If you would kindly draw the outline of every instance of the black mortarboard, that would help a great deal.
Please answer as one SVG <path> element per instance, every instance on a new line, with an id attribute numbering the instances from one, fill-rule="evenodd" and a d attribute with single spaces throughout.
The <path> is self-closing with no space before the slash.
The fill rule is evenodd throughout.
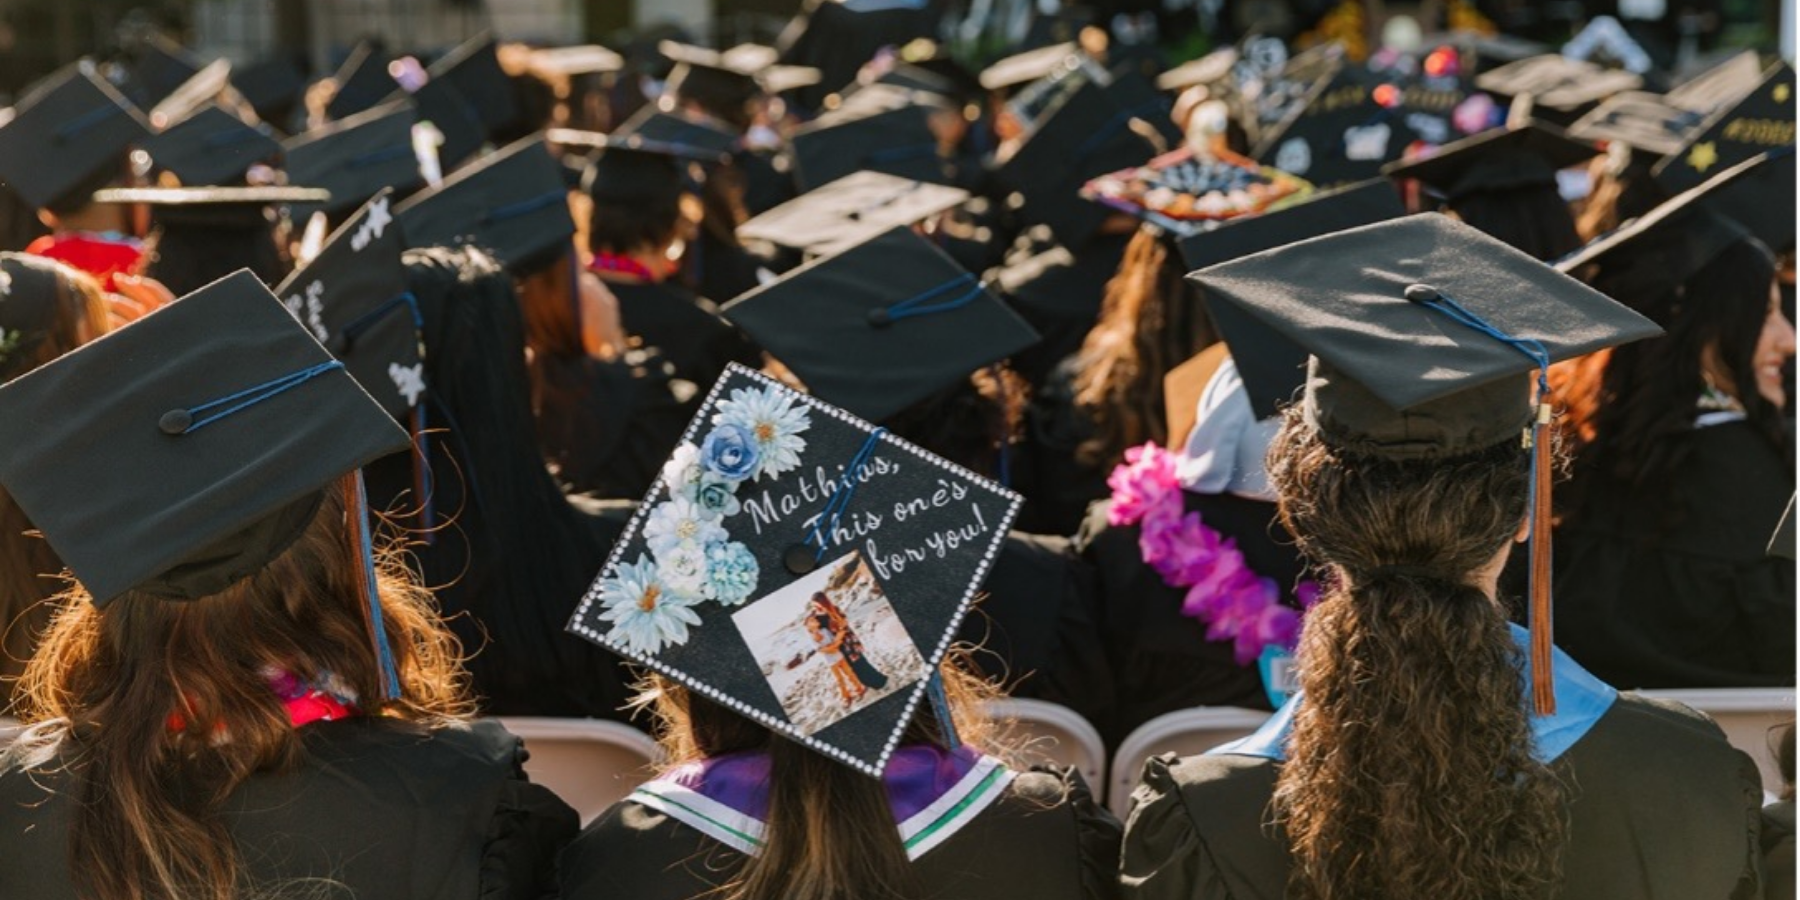
<path id="1" fill-rule="evenodd" d="M 1427 157 L 1394 163 L 1383 168 L 1383 174 L 1393 178 L 1412 178 L 1424 183 L 1435 193 L 1453 202 L 1471 193 L 1503 191 L 1532 186 L 1555 186 L 1557 172 L 1590 159 L 1602 151 L 1592 143 L 1568 138 L 1561 129 L 1534 121 L 1519 127 L 1494 129 L 1442 146 Z"/>
<path id="2" fill-rule="evenodd" d="M 1400 110 L 1386 109 L 1374 98 L 1375 79 L 1364 70 L 1347 64 L 1335 65 L 1328 54 L 1290 61 L 1289 72 L 1322 67 L 1328 72 L 1312 82 L 1304 97 L 1290 108 L 1279 121 L 1262 130 L 1251 158 L 1321 186 L 1332 186 L 1376 177 L 1384 164 L 1400 157 L 1415 136 Z"/>
<path id="3" fill-rule="evenodd" d="M 1078 246 L 1106 219 L 1106 209 L 1079 196 L 1079 188 L 1091 178 L 1139 164 L 1155 155 L 1155 146 L 1130 126 L 1137 114 L 1117 105 L 1098 84 L 1086 80 L 1054 106 L 1024 138 L 1014 154 L 1000 165 L 995 175 L 1007 189 L 1023 195 L 1022 215 L 1028 222 L 1048 224 L 1061 244 Z"/>
<path id="4" fill-rule="evenodd" d="M 1715 174 L 1760 153 L 1776 148 L 1794 145 L 1796 137 L 1795 98 L 1795 73 L 1785 62 L 1777 62 L 1765 75 L 1761 83 L 1731 107 L 1720 110 L 1699 129 L 1687 136 L 1685 144 L 1658 163 L 1653 170 L 1654 177 L 1668 192 L 1675 193 L 1690 189 Z"/>
<path id="5" fill-rule="evenodd" d="M 96 181 L 122 169 L 129 146 L 151 135 L 150 127 L 138 109 L 106 83 L 95 77 L 87 63 L 77 63 L 54 75 L 20 102 L 12 119 L 0 128 L 0 181 L 34 208 L 54 210 L 72 203 L 74 208 L 85 206 Z"/>
<path id="6" fill-rule="evenodd" d="M 700 113 L 684 112 L 666 112 L 647 106 L 614 130 L 609 146 L 623 146 L 636 149 L 663 148 L 671 155 L 701 161 L 719 161 L 729 156 L 739 146 L 740 138 L 727 124 Z"/>
<path id="7" fill-rule="evenodd" d="M 1098 177 L 1082 187 L 1082 195 L 1156 225 L 1176 235 L 1189 234 L 1219 222 L 1255 214 L 1310 188 L 1304 181 L 1225 152 L 1206 158 L 1185 146 L 1139 166 Z"/>
<path id="8" fill-rule="evenodd" d="M 1660 296 L 1693 276 L 1731 245 L 1753 236 L 1750 229 L 1757 226 L 1771 239 L 1793 243 L 1793 155 L 1791 147 L 1781 154 L 1764 154 L 1716 174 L 1706 182 L 1663 203 L 1654 210 L 1597 239 L 1556 264 L 1560 270 L 1576 276 L 1623 303 L 1636 304 Z M 1725 213 L 1727 209 L 1749 217 L 1751 222 L 1738 222 Z M 1771 200 L 1784 179 L 1789 192 L 1785 197 Z"/>
<path id="9" fill-rule="evenodd" d="M 127 92 L 137 104 L 146 109 L 155 106 L 200 72 L 205 65 L 192 51 L 160 32 L 152 32 L 144 43 L 135 49 L 132 62 L 127 68 Z"/>
<path id="10" fill-rule="evenodd" d="M 405 98 L 409 99 L 418 121 L 432 125 L 442 137 L 436 151 L 441 170 L 448 171 L 476 154 L 487 140 L 487 128 L 478 110 L 450 80 L 432 79 L 410 94 L 399 92 L 389 96 L 389 102 L 397 102 Z"/>
<path id="11" fill-rule="evenodd" d="M 298 66 L 286 55 L 278 55 L 232 70 L 231 84 L 262 119 L 284 129 L 292 127 L 289 117 L 295 105 L 300 102 L 306 87 L 306 78 Z"/>
<path id="12" fill-rule="evenodd" d="M 176 600 L 209 596 L 262 569 L 305 531 L 320 503 L 321 490 L 347 471 L 408 446 L 407 436 L 256 279 L 240 271 L 0 387 L 0 481 L 100 606 L 134 588 Z"/>
<path id="13" fill-rule="evenodd" d="M 665 39 L 658 44 L 658 52 L 676 64 L 667 81 L 667 90 L 678 97 L 714 107 L 738 108 L 761 92 L 775 94 L 819 83 L 822 73 L 818 69 L 806 66 L 777 65 L 780 54 L 775 48 L 753 44 L 740 44 L 722 52 Z"/>
<path id="14" fill-rule="evenodd" d="M 737 235 L 743 239 L 764 240 L 783 247 L 798 249 L 814 255 L 828 255 L 862 243 L 894 227 L 909 226 L 965 202 L 970 196 L 966 190 L 864 170 L 848 175 L 768 210 L 737 227 Z"/>
<path id="15" fill-rule="evenodd" d="M 169 187 L 111 188 L 95 192 L 92 199 L 97 203 L 126 204 L 141 204 L 151 207 L 155 216 L 185 216 L 190 213 L 196 220 L 218 215 L 231 215 L 240 210 L 260 210 L 276 205 L 324 203 L 330 199 L 329 191 L 317 188 L 294 186 L 185 186 Z"/>
<path id="16" fill-rule="evenodd" d="M 1796 554 L 1796 540 L 1794 518 L 1795 500 L 1792 496 L 1768 545 L 1766 555 L 1794 561 Z"/>
<path id="17" fill-rule="evenodd" d="M 335 357 L 344 362 L 353 378 L 397 421 L 406 421 L 424 389 L 417 304 L 408 293 L 401 257 L 405 244 L 390 212 L 390 196 L 384 190 L 335 231 L 317 255 L 304 267 L 292 273 L 273 290 L 282 303 Z"/>
<path id="18" fill-rule="evenodd" d="M 1704 122 L 1704 114 L 1671 104 L 1664 96 L 1638 91 L 1627 91 L 1609 98 L 1584 115 L 1569 127 L 1567 134 L 1580 140 L 1618 142 L 1658 157 L 1676 152 L 1684 145 L 1686 137 Z"/>
<path id="19" fill-rule="evenodd" d="M 934 86 L 926 84 L 902 85 L 923 89 L 961 99 L 978 97 L 983 90 L 978 74 L 972 71 L 937 42 L 929 38 L 918 38 L 900 47 L 898 54 L 898 61 L 891 72 L 907 72 L 917 76 L 930 78 L 938 83 Z"/>
<path id="20" fill-rule="evenodd" d="M 1764 70 L 1759 56 L 1754 50 L 1744 50 L 1670 89 L 1665 96 L 1669 103 L 1677 107 L 1706 114 L 1735 102 L 1750 94 L 1764 79 Z"/>
<path id="21" fill-rule="evenodd" d="M 281 154 L 282 147 L 269 133 L 268 128 L 252 126 L 214 103 L 202 108 L 186 119 L 141 142 L 141 148 L 149 154 L 154 165 L 172 173 L 186 186 L 238 184 L 252 165 L 271 161 Z M 298 183 L 311 184 L 301 178 Z"/>
<path id="22" fill-rule="evenodd" d="M 484 138 L 500 132 L 512 126 L 519 114 L 513 86 L 509 77 L 500 65 L 496 41 L 490 36 L 483 35 L 467 42 L 433 63 L 429 69 L 430 82 L 448 83 L 475 114 L 482 124 Z"/>
<path id="23" fill-rule="evenodd" d="M 319 204 L 330 198 L 327 191 L 309 188 L 260 186 L 244 187 L 120 188 L 103 190 L 93 195 L 94 202 L 147 205 L 156 244 L 143 272 L 178 293 L 192 291 L 239 269 L 249 268 L 267 284 L 275 283 L 288 273 L 288 266 L 278 242 L 283 209 L 302 204 Z"/>
<path id="24" fill-rule="evenodd" d="M 1475 83 L 1478 89 L 1510 99 L 1526 95 L 1531 97 L 1534 114 L 1563 126 L 1570 123 L 1593 105 L 1619 92 L 1639 89 L 1644 82 L 1640 76 L 1622 69 L 1608 69 L 1587 61 L 1570 59 L 1559 54 L 1546 54 L 1513 62 L 1477 76 Z"/>
<path id="25" fill-rule="evenodd" d="M 1156 86 L 1161 90 L 1179 92 L 1194 86 L 1210 86 L 1229 79 L 1239 59 L 1237 48 L 1225 45 L 1198 58 L 1182 63 L 1161 74 L 1156 80 Z"/>
<path id="26" fill-rule="evenodd" d="M 373 108 L 289 139 L 285 144 L 285 165 L 289 177 L 293 182 L 327 189 L 332 193 L 328 211 L 347 210 L 365 201 L 386 187 L 407 194 L 424 183 L 411 137 L 415 114 L 410 104 L 402 103 Z"/>
<path id="27" fill-rule="evenodd" d="M 567 247 L 574 230 L 561 168 L 548 152 L 542 136 L 534 135 L 503 149 L 456 173 L 440 186 L 414 195 L 396 209 L 407 243 L 416 247 L 472 243 L 491 251 L 507 267 L 516 271 L 532 268 L 550 250 Z"/>
<path id="28" fill-rule="evenodd" d="M 693 692 L 872 777 L 881 774 L 921 704 L 942 691 L 936 672 L 1020 505 L 1019 495 L 870 425 L 843 410 L 733 364 L 708 396 L 569 624 L 570 630 L 680 682 Z M 937 729 L 943 744 L 959 748 L 953 725 Z M 943 722 L 949 711 L 933 700 Z"/>
<path id="29" fill-rule="evenodd" d="M 1212 230 L 1180 239 L 1178 247 L 1189 270 L 1197 270 L 1323 235 L 1402 217 L 1406 211 L 1394 186 L 1384 179 L 1375 179 L 1313 196 L 1303 202 L 1259 215 L 1231 220 Z M 1258 419 L 1273 416 L 1279 405 L 1291 400 L 1304 383 L 1307 352 L 1300 345 L 1277 330 L 1228 303 L 1214 303 L 1202 291 L 1202 297 L 1221 336 L 1230 348 L 1253 409 Z"/>
<path id="30" fill-rule="evenodd" d="M 578 179 L 580 189 L 596 200 L 626 204 L 645 198 L 664 196 L 672 189 L 679 190 L 686 176 L 686 163 L 717 164 L 725 162 L 738 139 L 735 135 L 710 126 L 705 120 L 646 108 L 612 134 L 552 128 L 545 134 L 551 144 L 592 147 L 600 150 Z"/>
<path id="31" fill-rule="evenodd" d="M 337 90 L 326 108 L 327 116 L 332 119 L 345 118 L 380 104 L 395 91 L 398 84 L 388 72 L 389 57 L 370 42 L 364 41 L 355 46 L 346 60 L 333 76 Z"/>
<path id="32" fill-rule="evenodd" d="M 1080 68 L 1087 57 L 1073 41 L 1027 51 L 1003 58 L 990 65 L 979 74 L 980 86 L 991 91 L 1009 91 L 1055 74 Z"/>
<path id="33" fill-rule="evenodd" d="M 171 125 L 185 120 L 200 109 L 219 100 L 229 86 L 231 67 L 229 60 L 219 59 L 205 66 L 157 103 L 149 111 L 148 117 L 153 126 L 165 129 Z"/>
<path id="34" fill-rule="evenodd" d="M 614 51 L 599 45 L 580 45 L 532 50 L 528 58 L 528 66 L 531 70 L 545 75 L 572 76 L 609 73 L 621 70 L 625 64 L 624 58 Z"/>
<path id="35" fill-rule="evenodd" d="M 791 139 L 796 181 L 804 192 L 861 170 L 876 171 L 917 180 L 944 181 L 946 176 L 937 141 L 928 121 L 934 108 L 945 108 L 948 101 L 943 97 L 874 83 L 859 89 L 845 106 L 821 116 L 796 131 Z"/>
<path id="36" fill-rule="evenodd" d="M 871 420 L 885 418 L 968 376 L 971 372 L 1032 346 L 1039 337 L 987 288 L 926 239 L 905 228 L 896 228 L 843 252 L 802 267 L 735 300 L 723 309 L 723 314 L 798 375 L 813 394 Z"/>

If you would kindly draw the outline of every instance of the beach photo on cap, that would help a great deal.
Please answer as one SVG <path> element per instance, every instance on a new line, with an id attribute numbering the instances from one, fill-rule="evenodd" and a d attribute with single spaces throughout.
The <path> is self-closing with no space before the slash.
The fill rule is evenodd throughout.
<path id="1" fill-rule="evenodd" d="M 928 674 L 925 662 L 862 555 L 853 552 L 733 614 L 732 618 L 791 723 L 801 734 L 812 734 L 912 684 Z"/>

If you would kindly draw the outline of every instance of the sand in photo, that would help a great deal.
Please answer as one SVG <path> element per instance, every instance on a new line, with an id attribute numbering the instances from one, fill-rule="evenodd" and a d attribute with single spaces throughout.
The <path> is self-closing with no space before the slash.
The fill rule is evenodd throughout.
<path id="1" fill-rule="evenodd" d="M 926 675 L 926 663 L 860 554 L 853 552 L 733 614 L 733 622 L 752 651 L 788 719 L 801 734 L 808 736 L 918 681 Z"/>

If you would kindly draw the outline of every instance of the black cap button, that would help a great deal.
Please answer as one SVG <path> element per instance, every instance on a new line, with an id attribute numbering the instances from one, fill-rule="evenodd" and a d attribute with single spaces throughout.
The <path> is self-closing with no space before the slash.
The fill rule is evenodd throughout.
<path id="1" fill-rule="evenodd" d="M 1424 284 L 1414 284 L 1407 287 L 1404 292 L 1404 296 L 1408 301 L 1416 303 L 1426 303 L 1435 301 L 1441 298 L 1440 292 L 1432 286 Z"/>
<path id="2" fill-rule="evenodd" d="M 876 308 L 870 310 L 867 316 L 868 321 L 870 325 L 876 328 L 885 328 L 891 325 L 893 320 L 889 312 L 886 308 Z"/>
<path id="3" fill-rule="evenodd" d="M 814 549 L 804 544 L 794 544 L 785 549 L 783 553 L 783 564 L 793 575 L 805 575 L 817 568 L 817 556 Z"/>
<path id="4" fill-rule="evenodd" d="M 167 434 L 178 435 L 185 433 L 192 423 L 192 417 L 189 411 L 184 409 L 173 409 L 163 414 L 160 418 L 158 423 L 160 430 Z"/>

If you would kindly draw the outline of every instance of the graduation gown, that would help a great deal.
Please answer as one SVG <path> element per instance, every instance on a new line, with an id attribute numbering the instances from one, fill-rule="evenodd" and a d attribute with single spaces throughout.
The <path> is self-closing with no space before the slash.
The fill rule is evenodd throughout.
<path id="1" fill-rule="evenodd" d="M 1679 704 L 1614 693 L 1559 653 L 1556 661 L 1559 713 L 1553 720 L 1533 719 L 1540 753 L 1571 787 L 1566 812 L 1568 831 L 1561 862 L 1562 884 L 1554 896 L 1571 900 L 1728 898 L 1750 900 L 1759 894 L 1761 779 L 1752 760 L 1729 745 L 1712 720 Z M 1280 769 L 1279 751 L 1285 716 L 1279 713 L 1260 733 L 1202 755 L 1181 759 L 1171 755 L 1149 761 L 1134 799 L 1122 856 L 1123 895 L 1134 900 L 1277 900 L 1285 896 L 1291 864 L 1285 836 L 1268 823 L 1270 798 Z"/>
<path id="2" fill-rule="evenodd" d="M 1054 368 L 1037 388 L 1026 413 L 1027 438 L 1020 453 L 1013 486 L 1028 499 L 1019 516 L 1019 528 L 1038 533 L 1072 534 L 1081 526 L 1088 504 L 1108 496 L 1106 481 L 1111 467 L 1089 466 L 1076 458 L 1077 448 L 1092 435 L 1092 423 L 1074 404 L 1075 358 L 1071 355 Z"/>
<path id="3" fill-rule="evenodd" d="M 653 351 L 635 351 L 618 361 L 603 361 L 587 357 L 557 358 L 542 356 L 535 360 L 542 386 L 536 418 L 537 439 L 558 483 L 569 493 L 588 493 L 606 499 L 640 499 L 657 476 L 697 408 L 703 387 L 677 390 L 672 367 Z"/>
<path id="4" fill-rule="evenodd" d="M 625 332 L 644 346 L 655 348 L 674 366 L 674 377 L 693 382 L 703 393 L 721 376 L 728 362 L 737 362 L 755 369 L 761 366 L 760 351 L 737 328 L 719 316 L 717 305 L 677 284 L 608 282 L 606 286 L 617 298 Z"/>
<path id="5" fill-rule="evenodd" d="M 905 843 L 927 897 L 993 900 L 1095 900 L 1112 896 L 1118 856 L 1119 823 L 1094 803 L 1079 775 L 1045 771 L 1013 772 L 993 759 L 966 750 L 954 752 L 924 747 L 902 747 L 896 752 L 883 779 Z M 768 759 L 761 754 L 735 754 L 679 768 L 645 785 L 590 824 L 563 854 L 560 867 L 564 900 L 682 900 L 702 896 L 728 882 L 761 844 L 767 800 Z"/>
<path id="6" fill-rule="evenodd" d="M 536 899 L 553 893 L 555 855 L 578 830 L 577 814 L 546 788 L 526 782 L 520 765 L 525 757 L 521 741 L 490 720 L 432 732 L 388 718 L 357 718 L 304 725 L 299 731 L 306 751 L 300 766 L 289 774 L 254 774 L 224 802 L 223 818 L 254 888 L 284 897 L 283 888 L 323 900 Z M 74 900 L 68 834 L 81 790 L 75 777 L 53 765 L 27 772 L 7 768 L 0 777 L 0 897 Z"/>
<path id="7" fill-rule="evenodd" d="M 1555 626 L 1559 645 L 1609 683 L 1636 688 L 1787 686 L 1795 685 L 1795 571 L 1791 561 L 1767 557 L 1766 547 L 1795 488 L 1792 457 L 1745 421 L 1734 421 L 1698 428 L 1689 436 L 1691 452 L 1675 473 L 1648 491 L 1592 476 L 1583 508 L 1571 511 L 1555 533 Z"/>
<path id="8" fill-rule="evenodd" d="M 1076 542 L 1076 550 L 1093 566 L 1099 581 L 1102 641 L 1113 672 L 1116 698 L 1109 727 L 1101 728 L 1109 746 L 1116 746 L 1134 729 L 1159 715 L 1196 706 L 1232 706 L 1256 709 L 1272 708 L 1256 665 L 1238 666 L 1231 640 L 1208 640 L 1204 623 L 1180 612 L 1188 589 L 1169 586 L 1143 559 L 1137 526 L 1111 527 L 1106 520 L 1108 503 L 1093 504 Z M 1183 491 L 1184 512 L 1198 512 L 1206 525 L 1233 539 L 1250 569 L 1280 585 L 1286 603 L 1297 606 L 1292 590 L 1304 573 L 1300 555 L 1278 521 L 1273 504 L 1227 494 L 1205 495 Z"/>
<path id="9" fill-rule="evenodd" d="M 1051 370 L 1062 360 L 1079 351 L 1086 336 L 1098 321 L 1108 281 L 1116 274 L 1133 233 L 1097 235 L 1070 252 L 1067 264 L 1047 264 L 1041 273 L 1007 291 L 1008 302 L 1042 337 L 1041 343 L 1015 357 L 1014 368 L 1035 385 L 1044 384 Z M 1054 251 L 1053 245 L 1037 248 L 1040 254 Z"/>

